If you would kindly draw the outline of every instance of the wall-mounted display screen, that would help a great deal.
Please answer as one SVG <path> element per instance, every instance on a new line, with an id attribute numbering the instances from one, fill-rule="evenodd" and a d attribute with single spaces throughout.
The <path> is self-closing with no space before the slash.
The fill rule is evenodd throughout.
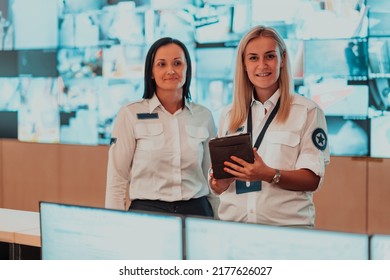
<path id="1" fill-rule="evenodd" d="M 18 136 L 18 112 L 16 111 L 0 111 L 0 138 L 17 138 Z"/>
<path id="2" fill-rule="evenodd" d="M 390 2 L 387 0 L 366 0 L 369 8 L 369 36 L 390 36 L 390 28 L 389 30 L 390 22 Z"/>
<path id="3" fill-rule="evenodd" d="M 18 76 L 39 77 L 58 77 L 57 66 L 57 49 L 49 49 L 39 50 L 35 49 L 33 50 L 8 50 L 0 51 L 0 65 L 5 65 L 8 67 L 1 67 L 0 73 L 0 77 L 14 77 Z"/>
<path id="4" fill-rule="evenodd" d="M 232 102 L 233 85 L 237 47 L 242 35 L 253 26 L 259 24 L 274 27 L 285 40 L 292 68 L 296 92 L 312 99 L 323 109 L 328 120 L 331 150 L 331 155 L 390 157 L 384 148 L 388 140 L 383 132 L 383 125 L 390 109 L 390 32 L 388 26 L 390 11 L 389 0 L 339 0 L 329 1 L 307 0 L 258 0 L 200 1 L 196 0 L 156 1 L 143 0 L 129 1 L 61 1 L 43 0 L 38 3 L 51 11 L 47 17 L 40 14 L 37 6 L 32 9 L 30 0 L 0 0 L 0 65 L 0 110 L 19 111 L 18 139 L 27 141 L 90 145 L 108 144 L 114 120 L 119 108 L 129 102 L 142 98 L 144 85 L 144 63 L 147 51 L 152 43 L 160 37 L 169 36 L 177 38 L 184 42 L 188 48 L 193 62 L 193 73 L 191 89 L 192 100 L 210 108 L 218 125 L 222 109 Z M 39 106 L 32 100 L 41 100 Z"/>
<path id="5" fill-rule="evenodd" d="M 304 46 L 304 71 L 305 77 L 316 76 L 324 78 L 328 77 L 343 78 L 347 78 L 351 80 L 363 80 L 367 79 L 367 40 L 363 39 L 335 40 L 327 39 L 329 40 L 306 40 Z M 326 59 L 323 58 L 326 53 Z"/>
<path id="6" fill-rule="evenodd" d="M 328 128 L 328 132 L 329 142 L 331 154 L 338 156 L 369 156 L 369 151 L 370 136 L 369 132 L 370 124 L 369 119 L 351 119 L 340 117 L 326 117 Z"/>

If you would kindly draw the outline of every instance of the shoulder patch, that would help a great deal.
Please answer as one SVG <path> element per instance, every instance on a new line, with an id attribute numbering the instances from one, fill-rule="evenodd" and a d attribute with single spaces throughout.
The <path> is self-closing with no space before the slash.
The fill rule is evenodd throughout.
<path id="1" fill-rule="evenodd" d="M 314 130 L 312 134 L 312 139 L 313 143 L 319 150 L 323 151 L 326 149 L 328 140 L 325 132 L 322 128 L 318 128 Z"/>

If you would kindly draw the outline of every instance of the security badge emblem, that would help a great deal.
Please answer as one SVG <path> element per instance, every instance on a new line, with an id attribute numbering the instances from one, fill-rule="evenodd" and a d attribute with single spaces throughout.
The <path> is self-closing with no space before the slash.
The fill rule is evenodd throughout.
<path id="1" fill-rule="evenodd" d="M 327 145 L 327 140 L 328 142 L 327 136 L 325 132 L 322 128 L 318 128 L 314 130 L 312 134 L 312 139 L 313 143 L 319 150 L 323 151 L 326 149 Z"/>

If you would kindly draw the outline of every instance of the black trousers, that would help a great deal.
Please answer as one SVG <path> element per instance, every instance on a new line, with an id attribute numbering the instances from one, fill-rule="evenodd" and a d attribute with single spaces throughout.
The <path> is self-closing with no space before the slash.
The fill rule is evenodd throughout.
<path id="1" fill-rule="evenodd" d="M 198 198 L 185 201 L 179 201 L 169 202 L 157 200 L 139 200 L 137 199 L 132 201 L 129 210 L 138 210 L 149 211 L 174 214 L 189 215 L 200 216 L 213 217 L 213 210 L 209 201 L 206 196 Z"/>

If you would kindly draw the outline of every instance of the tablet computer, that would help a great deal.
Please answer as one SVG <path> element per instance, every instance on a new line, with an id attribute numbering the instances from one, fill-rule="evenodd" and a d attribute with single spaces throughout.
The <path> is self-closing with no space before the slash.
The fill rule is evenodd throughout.
<path id="1" fill-rule="evenodd" d="M 209 140 L 209 147 L 214 179 L 220 179 L 235 177 L 234 176 L 224 171 L 224 162 L 227 161 L 233 162 L 230 158 L 231 156 L 235 156 L 240 158 L 250 163 L 254 163 L 254 158 L 252 144 L 252 139 L 250 133 L 244 133 L 235 135 L 216 138 Z"/>

